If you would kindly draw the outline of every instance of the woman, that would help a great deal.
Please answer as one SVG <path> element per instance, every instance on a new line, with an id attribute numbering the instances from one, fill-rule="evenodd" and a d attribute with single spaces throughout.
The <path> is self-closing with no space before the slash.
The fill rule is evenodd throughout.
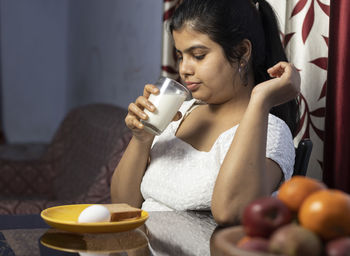
<path id="1" fill-rule="evenodd" d="M 158 89 L 153 85 L 146 85 L 142 96 L 129 106 L 126 124 L 133 132 L 133 136 L 112 178 L 111 194 L 113 202 L 126 202 L 134 206 L 149 210 L 211 210 L 216 222 L 221 225 L 228 225 L 238 222 L 245 206 L 256 198 L 274 193 L 282 180 L 289 179 L 293 171 L 294 159 L 293 131 L 296 125 L 297 115 L 297 107 L 295 99 L 300 89 L 300 77 L 293 65 L 287 63 L 279 37 L 278 29 L 272 9 L 265 0 L 259 0 L 256 5 L 248 0 L 184 0 L 176 10 L 170 23 L 170 30 L 173 36 L 179 61 L 179 71 L 182 81 L 192 93 L 194 100 L 183 104 L 180 110 L 183 115 L 177 115 L 161 136 L 156 137 L 146 132 L 139 120 L 148 118 L 143 109 L 154 111 L 154 106 L 147 100 L 150 94 L 158 94 Z"/>

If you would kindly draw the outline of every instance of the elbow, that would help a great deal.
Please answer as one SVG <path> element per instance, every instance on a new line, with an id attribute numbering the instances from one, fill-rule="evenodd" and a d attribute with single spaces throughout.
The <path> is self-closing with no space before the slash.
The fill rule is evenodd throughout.
<path id="1" fill-rule="evenodd" d="M 216 223 L 220 226 L 226 227 L 224 226 L 240 225 L 241 221 L 242 214 L 246 204 L 245 198 L 241 198 L 240 194 L 236 194 L 230 197 L 220 194 L 214 192 L 212 198 L 211 205 L 211 209 L 213 217 Z"/>
<path id="2" fill-rule="evenodd" d="M 225 207 L 221 207 L 214 205 L 212 207 L 212 214 L 215 221 L 219 226 L 223 226 L 224 227 L 229 226 L 236 225 L 240 224 L 241 220 L 242 210 L 241 212 L 241 207 L 233 206 L 229 207 L 231 206 L 226 205 Z"/>
<path id="3" fill-rule="evenodd" d="M 214 214 L 213 212 L 213 216 L 215 221 L 219 226 L 224 227 L 235 225 L 239 224 L 238 223 L 237 218 L 237 216 L 228 215 L 222 214 Z"/>
<path id="4" fill-rule="evenodd" d="M 212 214 L 214 219 L 219 226 L 228 226 L 237 225 L 241 224 L 243 213 L 247 205 L 251 204 L 250 203 L 261 195 L 260 191 L 256 190 L 252 191 L 248 191 L 248 192 L 240 190 L 240 192 L 233 193 L 229 195 L 221 193 L 221 194 L 214 192 L 212 197 L 211 208 Z"/>

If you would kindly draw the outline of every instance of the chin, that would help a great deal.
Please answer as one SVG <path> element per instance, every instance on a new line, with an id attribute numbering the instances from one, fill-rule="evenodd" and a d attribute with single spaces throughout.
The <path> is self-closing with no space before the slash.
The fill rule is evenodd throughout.
<path id="1" fill-rule="evenodd" d="M 208 100 L 211 98 L 198 91 L 194 91 L 193 93 L 192 91 L 192 97 L 197 100 L 209 104 Z"/>

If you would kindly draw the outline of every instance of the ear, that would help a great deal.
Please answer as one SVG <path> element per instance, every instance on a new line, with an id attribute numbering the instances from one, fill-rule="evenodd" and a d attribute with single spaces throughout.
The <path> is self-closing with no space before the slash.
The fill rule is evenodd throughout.
<path id="1" fill-rule="evenodd" d="M 248 63 L 251 57 L 252 48 L 252 44 L 251 44 L 250 40 L 246 39 L 243 39 L 239 45 L 239 48 L 242 55 L 241 59 Z"/>

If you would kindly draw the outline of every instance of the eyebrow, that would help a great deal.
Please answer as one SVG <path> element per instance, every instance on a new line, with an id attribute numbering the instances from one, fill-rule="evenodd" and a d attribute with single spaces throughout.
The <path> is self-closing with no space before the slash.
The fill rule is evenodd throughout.
<path id="1" fill-rule="evenodd" d="M 205 46 L 201 45 L 196 45 L 192 46 L 184 50 L 184 53 L 188 53 L 193 51 L 194 50 L 199 49 L 208 50 L 209 48 Z M 181 51 L 177 49 L 175 50 L 180 53 L 181 53 Z"/>

